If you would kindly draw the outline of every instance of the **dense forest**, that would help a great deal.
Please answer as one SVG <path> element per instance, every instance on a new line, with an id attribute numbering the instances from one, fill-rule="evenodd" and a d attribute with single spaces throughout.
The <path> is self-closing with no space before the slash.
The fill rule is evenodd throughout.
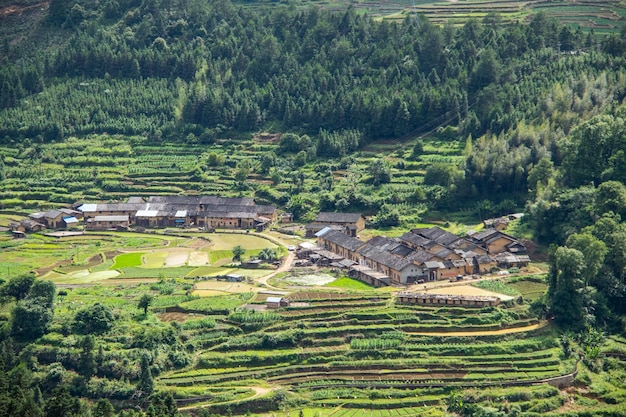
<path id="1" fill-rule="evenodd" d="M 595 329 L 626 334 L 626 106 L 626 32 L 602 37 L 560 24 L 540 12 L 527 23 L 500 24 L 496 14 L 458 26 L 436 26 L 419 16 L 396 23 L 375 20 L 352 9 L 334 14 L 314 7 L 247 8 L 227 1 L 53 0 L 30 40 L 14 39 L 4 32 L 0 56 L 0 146 L 16 150 L 13 157 L 0 156 L 0 181 L 28 176 L 60 186 L 37 171 L 18 170 L 18 159 L 33 165 L 71 160 L 95 173 L 80 180 L 89 183 L 98 172 L 92 160 L 77 151 L 62 149 L 68 138 L 110 134 L 113 138 L 98 145 L 113 164 L 131 157 L 134 151 L 120 137 L 148 146 L 186 146 L 204 150 L 187 171 L 197 182 L 209 182 L 211 169 L 222 167 L 234 178 L 233 189 L 279 205 L 303 219 L 314 210 L 361 210 L 373 215 L 373 226 L 397 226 L 400 216 L 427 209 L 448 212 L 470 206 L 487 215 L 508 209 L 526 209 L 524 224 L 532 238 L 548 249 L 550 291 L 533 305 L 538 315 L 551 316 L 565 329 L 586 334 Z M 61 364 L 77 373 L 72 385 L 56 386 L 53 374 L 46 380 L 35 380 L 29 343 L 47 332 L 53 316 L 55 288 L 30 276 L 4 280 L 0 288 L 3 304 L 14 305 L 9 320 L 2 323 L 0 354 L 0 414 L 13 416 L 114 415 L 110 401 L 103 399 L 106 388 L 89 385 L 90 377 L 107 372 L 88 334 L 100 331 L 80 326 L 107 325 L 112 312 L 90 309 L 63 332 L 80 336 L 82 346 Z M 390 162 L 378 158 L 347 188 L 334 187 L 331 171 L 349 170 L 356 152 L 380 140 L 392 141 L 400 151 L 409 146 L 413 152 L 392 167 L 400 172 L 424 156 L 423 135 L 435 136 L 438 141 L 463 143 L 462 162 L 435 162 L 425 167 L 423 184 L 406 184 L 403 193 L 388 193 L 383 186 L 391 182 Z M 156 341 L 133 347 L 133 375 L 119 369 L 124 402 L 139 394 L 144 411 L 122 411 L 121 415 L 175 415 L 171 394 L 153 394 L 146 350 L 149 344 L 182 343 L 174 334 L 159 334 Z M 252 162 L 226 158 L 212 149 L 259 131 L 283 132 L 279 144 Z M 276 186 L 288 175 L 292 183 L 277 190 L 267 185 L 248 187 L 244 182 L 253 170 Z M 120 180 L 105 180 L 97 184 L 108 191 L 119 191 Z M 305 173 L 314 172 L 315 190 L 305 187 Z M 80 395 L 94 401 L 90 410 L 76 399 Z M 173 352 L 167 367 L 177 360 Z"/>

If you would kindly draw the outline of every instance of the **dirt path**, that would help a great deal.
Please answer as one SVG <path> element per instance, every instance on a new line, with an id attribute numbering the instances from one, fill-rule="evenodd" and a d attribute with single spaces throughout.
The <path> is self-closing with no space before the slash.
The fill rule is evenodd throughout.
<path id="1" fill-rule="evenodd" d="M 288 253 L 282 264 L 275 270 L 269 274 L 262 277 L 256 279 L 257 282 L 271 289 L 275 290 L 284 291 L 284 288 L 276 287 L 268 284 L 268 280 L 282 272 L 286 272 L 290 270 L 295 256 L 294 252 L 288 252 Z"/>
<path id="2" fill-rule="evenodd" d="M 246 400 L 250 400 L 266 395 L 274 389 L 255 386 L 243 386 L 241 387 L 229 387 L 229 388 L 252 389 L 255 393 L 251 397 L 247 397 Z M 237 402 L 242 400 L 238 399 L 236 400 L 228 401 L 224 402 L 207 404 L 186 406 L 182 407 L 178 407 L 178 411 L 191 410 L 198 409 L 208 407 L 215 405 L 222 405 Z"/>
<path id="3" fill-rule="evenodd" d="M 408 332 L 406 334 L 422 336 L 455 337 L 478 336 L 482 336 L 499 335 L 519 333 L 528 332 L 546 327 L 549 323 L 548 321 L 544 321 L 537 324 L 527 326 L 503 329 L 498 330 L 476 331 L 447 332 Z"/>
<path id="4" fill-rule="evenodd" d="M 277 269 L 266 275 L 255 279 L 256 282 L 270 289 L 283 292 L 286 289 L 273 286 L 268 283 L 268 280 L 280 273 L 289 271 L 291 269 L 293 262 L 295 258 L 295 252 L 290 250 L 282 263 Z M 264 235 L 267 239 L 279 245 L 286 247 L 289 245 L 273 236 Z"/>

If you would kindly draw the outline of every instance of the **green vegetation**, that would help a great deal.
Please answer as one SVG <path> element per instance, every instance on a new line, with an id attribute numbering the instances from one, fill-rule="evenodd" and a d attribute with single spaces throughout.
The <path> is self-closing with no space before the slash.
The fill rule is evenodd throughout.
<path id="1" fill-rule="evenodd" d="M 136 267 L 142 265 L 142 258 L 145 253 L 127 253 L 125 254 L 119 255 L 115 257 L 114 262 L 112 269 L 119 269 L 123 268 Z"/>
<path id="2" fill-rule="evenodd" d="M 472 284 L 473 286 L 493 292 L 507 295 L 515 297 L 520 295 L 520 292 L 514 287 L 500 280 L 485 280 Z"/>
<path id="3" fill-rule="evenodd" d="M 325 286 L 332 287 L 336 287 L 351 290 L 367 290 L 373 288 L 365 283 L 361 281 L 350 278 L 345 277 L 341 277 Z"/>
<path id="4" fill-rule="evenodd" d="M 605 339 L 600 335 L 568 340 L 568 350 L 555 329 L 548 328 L 525 334 L 483 334 L 484 330 L 515 329 L 536 322 L 528 302 L 509 308 L 438 307 L 396 304 L 390 293 L 371 288 L 357 290 L 347 277 L 339 280 L 351 291 L 299 291 L 288 295 L 294 306 L 273 311 L 257 312 L 242 308 L 256 297 L 250 292 L 199 298 L 189 294 L 190 284 L 185 280 L 162 279 L 152 284 L 105 286 L 60 289 L 55 300 L 53 284 L 29 276 L 15 277 L 1 286 L 1 293 L 12 308 L 9 323 L 25 323 L 27 313 L 29 326 L 14 324 L 3 329 L 10 337 L 2 343 L 28 343 L 39 364 L 31 377 L 24 390 L 40 390 L 50 404 L 58 395 L 50 378 L 60 372 L 62 382 L 70 380 L 84 388 L 75 406 L 82 411 L 96 406 L 101 395 L 114 398 L 113 409 L 120 411 L 136 403 L 147 409 L 164 394 L 180 404 L 204 407 L 210 413 L 220 415 L 236 404 L 240 413 L 276 412 L 280 409 L 303 410 L 304 416 L 315 411 L 322 415 L 367 413 L 382 415 L 421 412 L 440 415 L 461 404 L 469 410 L 529 410 L 556 411 L 567 399 L 582 410 L 615 410 L 612 401 L 618 401 L 622 394 L 617 384 L 601 379 L 624 371 L 624 363 L 607 355 L 625 350 L 626 343 L 620 338 Z M 586 353 L 578 369 L 597 394 L 593 403 L 569 390 L 567 394 L 546 386 L 496 388 L 511 383 L 520 384 L 566 374 L 576 368 L 576 358 L 570 352 L 575 344 Z M 541 283 L 514 279 L 508 286 L 519 286 L 522 299 L 527 299 L 524 288 L 534 292 Z M 30 308 L 36 298 L 38 306 L 55 306 L 49 312 Z M 137 403 L 136 392 L 153 393 L 147 400 Z M 456 331 L 474 331 L 475 337 L 454 336 Z"/>
<path id="5" fill-rule="evenodd" d="M 475 415 L 624 415 L 624 339 L 626 248 L 625 130 L 626 50 L 623 2 L 464 2 L 347 1 L 71 1 L 0 0 L 0 206 L 2 227 L 28 214 L 81 201 L 122 201 L 131 196 L 201 193 L 251 197 L 293 213 L 296 221 L 310 221 L 318 211 L 360 211 L 369 217 L 367 236 L 384 233 L 395 236 L 422 223 L 440 224 L 460 235 L 487 218 L 525 210 L 510 232 L 536 242 L 548 265 L 545 283 L 524 278 L 476 284 L 489 290 L 521 296 L 518 303 L 497 308 L 397 305 L 391 294 L 342 277 L 325 290 L 289 293 L 290 307 L 262 313 L 264 300 L 252 293 L 194 297 L 193 279 L 239 271 L 225 265 L 252 257 L 270 262 L 286 252 L 251 233 L 226 235 L 201 234 L 210 242 L 163 234 L 103 233 L 59 239 L 29 233 L 23 240 L 0 236 L 0 415 L 57 416 L 66 415 L 173 416 L 187 404 L 200 416 L 296 411 L 308 416 Z M 523 385 L 576 371 L 576 385 L 567 390 Z M 554 318 L 555 327 L 538 325 L 544 317 Z"/>

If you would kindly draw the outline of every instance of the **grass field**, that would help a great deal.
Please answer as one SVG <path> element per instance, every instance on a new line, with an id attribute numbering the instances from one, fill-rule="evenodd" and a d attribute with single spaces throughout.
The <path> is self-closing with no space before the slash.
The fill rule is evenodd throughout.
<path id="1" fill-rule="evenodd" d="M 144 253 L 142 252 L 135 252 L 131 253 L 128 253 L 116 256 L 114 260 L 114 265 L 113 263 L 112 269 L 119 269 L 131 267 L 135 267 L 139 266 L 143 264 L 142 257 L 143 259 Z"/>
<path id="2" fill-rule="evenodd" d="M 361 281 L 345 277 L 341 277 L 343 278 L 339 278 L 328 284 L 325 286 L 339 288 L 351 290 L 365 290 L 372 289 L 373 287 Z"/>

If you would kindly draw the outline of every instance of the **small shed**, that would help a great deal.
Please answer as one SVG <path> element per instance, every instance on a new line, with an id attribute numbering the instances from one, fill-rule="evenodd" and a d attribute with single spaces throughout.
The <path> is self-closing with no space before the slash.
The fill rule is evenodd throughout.
<path id="1" fill-rule="evenodd" d="M 283 307 L 288 307 L 289 305 L 289 301 L 287 298 L 279 297 L 268 297 L 266 300 L 267 308 L 270 309 L 277 309 Z"/>
<path id="2" fill-rule="evenodd" d="M 252 259 L 254 260 L 249 260 L 242 263 L 242 267 L 244 268 L 253 269 L 258 269 L 262 263 L 262 261 L 258 259 Z"/>
<path id="3" fill-rule="evenodd" d="M 16 239 L 22 239 L 26 237 L 25 232 L 17 230 L 13 230 L 12 233 L 13 238 Z"/>
<path id="4" fill-rule="evenodd" d="M 244 276 L 237 274 L 227 274 L 226 277 L 228 282 L 243 282 L 244 280 Z"/>
<path id="5" fill-rule="evenodd" d="M 64 224 L 66 228 L 71 227 L 77 226 L 78 224 L 79 223 L 77 218 L 73 216 L 65 216 L 62 218 L 63 224 Z"/>

